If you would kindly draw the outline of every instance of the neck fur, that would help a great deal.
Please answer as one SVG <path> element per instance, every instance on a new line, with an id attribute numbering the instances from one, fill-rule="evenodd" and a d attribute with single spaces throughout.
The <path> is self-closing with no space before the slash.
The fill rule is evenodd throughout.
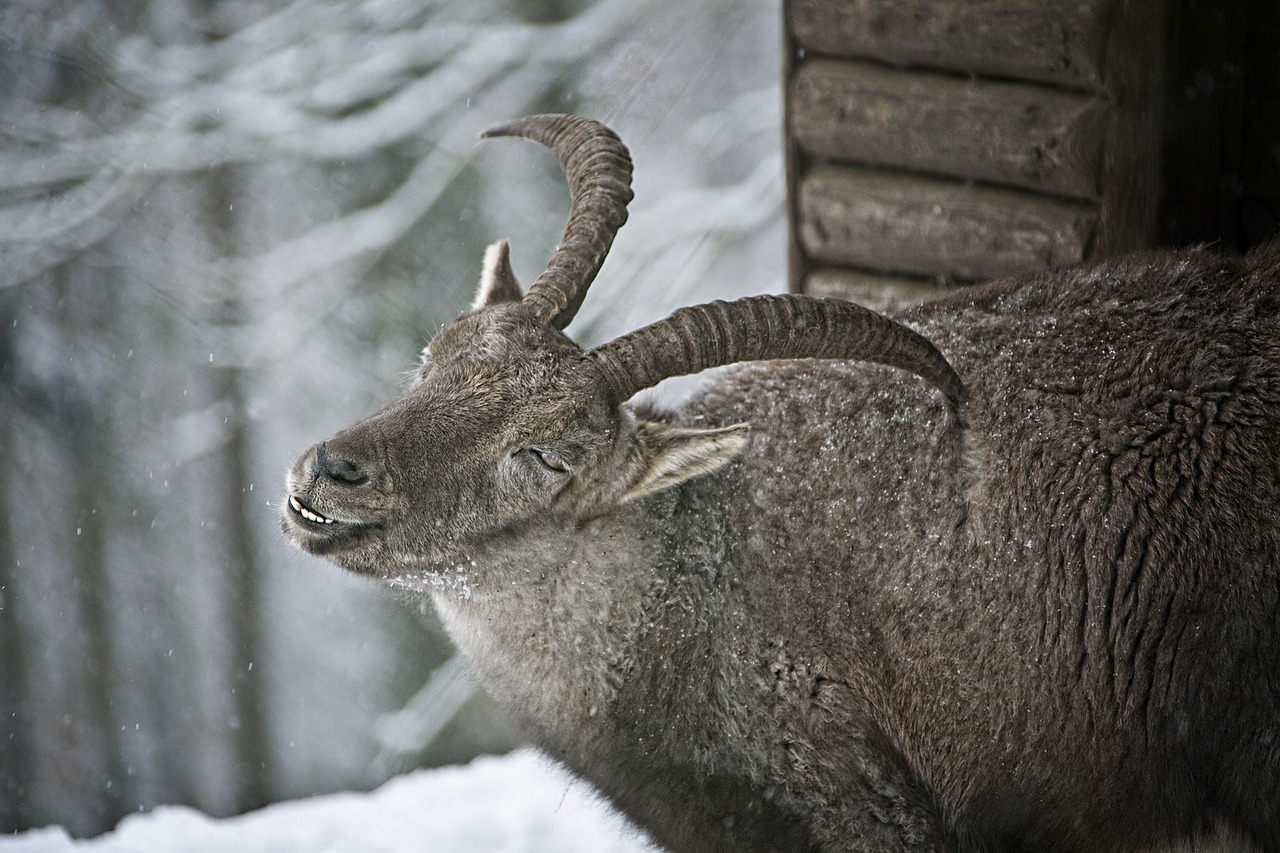
<path id="1" fill-rule="evenodd" d="M 513 714 L 536 726 L 538 721 L 556 720 L 569 725 L 584 725 L 613 705 L 638 653 L 637 644 L 643 627 L 651 622 L 656 592 L 664 586 L 663 574 L 671 570 L 663 558 L 660 536 L 635 535 L 637 520 L 608 517 L 568 532 L 524 531 L 484 549 L 431 584 L 430 594 L 449 636 L 468 659 L 479 681 Z"/>

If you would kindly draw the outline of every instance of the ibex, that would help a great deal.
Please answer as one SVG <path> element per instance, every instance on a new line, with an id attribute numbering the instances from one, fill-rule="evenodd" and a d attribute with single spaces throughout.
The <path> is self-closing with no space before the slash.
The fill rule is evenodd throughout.
<path id="1" fill-rule="evenodd" d="M 500 242 L 486 255 L 477 303 L 430 342 L 411 387 L 382 410 L 310 448 L 290 471 L 283 526 L 295 544 L 353 571 L 429 597 L 478 678 L 538 746 L 592 782 L 659 843 L 676 851 L 1116 851 L 1194 848 L 1226 834 L 1248 849 L 1280 850 L 1280 246 L 1237 260 L 1202 251 L 1156 254 L 1025 276 L 968 290 L 889 319 L 846 302 L 773 295 L 683 309 L 660 322 L 587 351 L 563 334 L 603 262 L 631 198 L 629 153 L 608 128 L 578 117 L 536 116 L 488 132 L 540 141 L 559 157 L 572 193 L 570 221 L 549 266 L 523 295 Z M 712 378 L 677 412 L 628 402 L 663 378 L 744 361 Z"/>

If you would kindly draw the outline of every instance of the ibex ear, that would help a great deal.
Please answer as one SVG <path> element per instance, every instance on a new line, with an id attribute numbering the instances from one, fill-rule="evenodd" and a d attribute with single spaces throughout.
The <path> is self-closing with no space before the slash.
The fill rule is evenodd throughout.
<path id="1" fill-rule="evenodd" d="M 694 429 L 674 427 L 655 422 L 641 421 L 637 428 L 637 450 L 641 472 L 639 477 L 621 497 L 621 503 L 660 491 L 699 475 L 710 473 L 726 465 L 742 451 L 747 443 L 748 429 L 746 423 L 718 429 Z"/>
<path id="2" fill-rule="evenodd" d="M 501 240 L 490 245 L 485 253 L 479 291 L 472 307 L 474 310 L 504 302 L 519 301 L 523 295 L 510 263 L 510 248 L 508 240 Z"/>

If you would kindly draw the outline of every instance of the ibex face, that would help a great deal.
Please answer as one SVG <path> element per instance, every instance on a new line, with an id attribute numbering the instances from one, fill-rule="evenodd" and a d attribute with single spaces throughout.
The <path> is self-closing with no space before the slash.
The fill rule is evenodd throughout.
<path id="1" fill-rule="evenodd" d="M 612 497 L 609 483 L 627 480 L 628 447 L 635 451 L 634 426 L 608 397 L 595 364 L 559 331 L 537 319 L 526 304 L 518 302 L 483 308 L 461 317 L 430 343 L 411 388 L 384 409 L 309 449 L 291 470 L 285 528 L 297 545 L 357 572 L 385 576 L 409 569 L 428 569 L 461 559 L 471 541 L 537 518 L 557 517 L 561 524 L 599 511 L 595 505 Z"/>
<path id="2" fill-rule="evenodd" d="M 626 149 L 611 131 L 592 121 L 568 116 L 535 116 L 486 134 L 527 136 L 552 148 L 566 171 L 572 198 L 569 226 L 548 268 L 523 296 L 511 270 L 505 241 L 488 250 L 476 306 L 444 330 L 428 347 L 413 387 L 383 410 L 309 449 L 289 474 L 283 529 L 298 546 L 356 572 L 387 578 L 443 570 L 474 553 L 474 546 L 535 525 L 559 531 L 630 501 L 724 466 L 746 445 L 746 426 L 692 430 L 639 420 L 623 405 L 634 393 L 665 378 L 737 361 L 776 358 L 865 358 L 911 370 L 942 389 L 955 409 L 963 394 L 961 383 L 939 352 L 912 331 L 852 304 L 791 297 L 763 297 L 682 309 L 668 319 L 586 352 L 559 331 L 571 321 L 626 215 L 632 166 Z"/>

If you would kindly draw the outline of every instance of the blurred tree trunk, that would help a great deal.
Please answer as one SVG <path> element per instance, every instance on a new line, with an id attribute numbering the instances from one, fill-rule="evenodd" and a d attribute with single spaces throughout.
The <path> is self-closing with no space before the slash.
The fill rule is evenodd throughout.
<path id="1" fill-rule="evenodd" d="M 116 637 L 111 627 L 115 610 L 108 571 L 104 516 L 116 504 L 112 491 L 111 460 L 117 452 L 109 420 L 84 390 L 77 388 L 67 414 L 72 420 L 64 434 L 72 438 L 67 448 L 75 475 L 73 504 L 75 515 L 72 562 L 80 619 L 84 694 L 78 722 L 86 737 L 93 737 L 98 758 L 92 773 L 84 780 L 91 803 L 96 801 L 99 824 L 91 829 L 96 833 L 112 826 L 126 813 L 124 783 L 126 776 L 121 758 L 120 725 L 116 714 L 113 692 L 121 677 L 115 662 Z M 100 331 L 111 334 L 111 315 L 84 318 L 86 324 L 106 326 Z M 71 340 L 94 337 L 79 330 L 68 332 Z M 87 300 L 90 311 L 98 302 L 109 304 L 110 300 Z"/>
<path id="2" fill-rule="evenodd" d="M 261 661 L 263 629 L 260 610 L 262 576 L 250 510 L 256 505 L 249 493 L 254 477 L 243 371 L 235 364 L 239 353 L 229 352 L 221 356 L 232 364 L 214 370 L 215 392 L 227 415 L 223 430 L 219 481 L 215 485 L 219 527 L 224 533 L 228 591 L 230 670 L 227 677 L 233 694 L 231 726 L 235 733 L 233 740 L 236 791 L 232 795 L 237 812 L 260 807 L 271 801 L 268 735 L 262 665 L 255 667 L 255 658 Z M 239 232 L 235 202 L 244 183 L 242 167 L 217 168 L 205 180 L 211 249 L 219 259 L 231 260 L 245 240 Z M 245 325 L 245 307 L 240 296 L 240 280 L 231 272 L 225 281 L 213 324 L 230 332 Z"/>
<path id="3" fill-rule="evenodd" d="M 0 461 L 0 833 L 15 832 L 27 826 L 26 794 L 31 781 L 29 766 L 32 759 L 31 734 L 28 722 L 29 706 L 26 700 L 28 679 L 26 651 L 20 621 L 19 592 L 14 569 L 18 557 L 9 521 L 8 497 L 13 494 L 12 467 L 7 461 Z M 15 379 L 12 312 L 0 304 L 0 414 L 0 460 L 14 459 L 10 423 L 17 402 L 12 391 Z"/>
<path id="4" fill-rule="evenodd" d="M 91 378 L 100 344 L 112 335 L 116 317 L 109 288 L 83 289 L 65 268 L 52 273 L 43 288 L 27 291 L 20 303 L 28 310 L 43 310 L 48 321 L 42 325 L 45 355 L 24 351 L 17 343 L 15 298 L 4 313 L 4 422 L 0 429 L 0 494 L 23 498 L 10 504 L 0 540 L 0 582 L 13 609 L 3 620 L 6 733 L 15 743 L 4 759 L 5 787 L 15 793 L 4 817 L 26 826 L 61 819 L 60 804 L 70 797 L 82 805 L 65 825 L 74 835 L 94 834 L 110 827 L 127 811 L 119 723 L 113 695 L 119 680 L 115 657 L 115 604 L 108 569 L 106 515 L 116 504 L 111 462 L 116 452 L 112 431 Z"/>

